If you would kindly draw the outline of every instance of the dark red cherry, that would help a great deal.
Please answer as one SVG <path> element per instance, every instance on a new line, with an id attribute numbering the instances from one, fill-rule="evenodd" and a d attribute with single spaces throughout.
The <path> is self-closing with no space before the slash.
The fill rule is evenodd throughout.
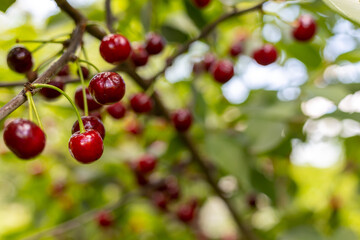
<path id="1" fill-rule="evenodd" d="M 116 119 L 120 119 L 124 117 L 126 113 L 126 108 L 124 104 L 120 102 L 113 104 L 108 107 L 106 109 L 109 114 L 110 115 L 114 118 Z"/>
<path id="2" fill-rule="evenodd" d="M 62 94 L 57 91 L 49 88 L 42 88 L 40 91 L 41 95 L 42 95 L 47 99 L 51 100 L 56 98 L 60 96 Z M 58 77 L 54 77 L 56 78 L 48 83 L 48 84 L 56 87 L 62 90 L 64 90 L 65 86 L 65 83 Z"/>
<path id="3" fill-rule="evenodd" d="M 10 69 L 16 72 L 21 73 L 25 73 L 31 70 L 31 69 L 33 65 L 32 56 L 30 52 L 24 47 L 15 47 L 10 50 L 7 56 L 7 63 Z"/>
<path id="4" fill-rule="evenodd" d="M 18 157 L 22 159 L 30 159 L 35 157 L 40 154 L 43 150 L 45 146 L 46 138 L 44 133 L 41 128 L 34 123 L 28 120 L 22 119 L 16 119 L 11 122 L 5 127 L 3 135 L 4 141 L 7 147 Z"/>
<path id="5" fill-rule="evenodd" d="M 172 114 L 172 120 L 173 124 L 177 130 L 181 132 L 186 131 L 189 129 L 192 123 L 192 115 L 190 111 L 186 109 L 181 109 L 179 110 L 178 110 Z"/>
<path id="6" fill-rule="evenodd" d="M 152 99 L 145 94 L 143 93 L 138 93 L 133 95 L 132 95 L 130 99 L 130 103 L 131 107 L 135 112 L 140 113 L 146 113 L 151 111 L 153 106 Z"/>
<path id="7" fill-rule="evenodd" d="M 66 64 L 57 74 L 57 76 L 68 76 L 70 72 L 70 69 L 68 64 Z"/>
<path id="8" fill-rule="evenodd" d="M 188 223 L 192 221 L 195 217 L 196 210 L 197 204 L 198 203 L 194 201 L 190 201 L 187 203 L 182 205 L 178 208 L 177 213 L 178 219 L 185 223 Z"/>
<path id="9" fill-rule="evenodd" d="M 85 129 L 88 130 L 92 129 L 95 130 L 101 135 L 102 139 L 104 139 L 105 135 L 105 129 L 103 124 L 99 118 L 94 116 L 83 116 L 81 118 L 83 122 Z M 78 121 L 76 121 L 73 126 L 72 128 L 72 132 L 73 134 L 78 131 L 80 131 L 80 129 Z"/>
<path id="10" fill-rule="evenodd" d="M 193 67 L 192 72 L 196 75 L 198 75 L 204 72 L 205 70 L 205 65 L 203 61 L 199 62 L 195 62 L 193 65 Z"/>
<path id="11" fill-rule="evenodd" d="M 265 44 L 264 46 L 254 52 L 253 57 L 258 64 L 263 65 L 265 66 L 275 62 L 277 58 L 277 51 L 275 47 L 271 44 Z"/>
<path id="12" fill-rule="evenodd" d="M 84 79 L 88 79 L 90 74 L 90 73 L 88 68 L 84 66 L 81 66 L 81 68 L 82 74 Z M 79 70 L 77 70 L 77 74 L 80 78 Z"/>
<path id="13" fill-rule="evenodd" d="M 140 173 L 143 174 L 147 174 L 153 171 L 155 168 L 157 164 L 157 159 L 153 156 L 148 154 L 141 157 L 137 160 L 136 170 Z"/>
<path id="14" fill-rule="evenodd" d="M 167 209 L 168 202 L 167 195 L 166 197 L 165 193 L 157 191 L 158 192 L 154 192 L 151 197 L 154 204 L 156 206 L 160 209 L 165 210 Z"/>
<path id="15" fill-rule="evenodd" d="M 139 122 L 135 120 L 130 122 L 126 125 L 125 130 L 128 132 L 134 135 L 138 135 L 142 134 L 143 130 L 144 130 L 143 127 L 140 122 Z"/>
<path id="16" fill-rule="evenodd" d="M 112 34 L 105 36 L 102 40 L 100 46 L 100 53 L 104 60 L 108 62 L 113 64 L 117 64 L 124 61 L 129 57 L 132 50 L 131 47 L 130 43 L 126 37 L 122 35 L 118 34 Z"/>
<path id="17" fill-rule="evenodd" d="M 315 34 L 317 29 L 317 25 L 315 21 L 311 15 L 303 15 L 301 16 L 300 16 L 296 23 L 296 27 L 293 30 L 293 36 L 296 40 L 301 41 L 308 41 L 312 39 Z"/>
<path id="18" fill-rule="evenodd" d="M 211 70 L 213 76 L 216 81 L 220 83 L 225 83 L 231 79 L 234 75 L 234 68 L 232 62 L 231 62 L 227 60 L 219 60 L 218 62 L 212 65 Z"/>
<path id="19" fill-rule="evenodd" d="M 151 55 L 155 55 L 160 53 L 163 49 L 165 45 L 165 41 L 163 37 L 159 35 L 154 33 L 151 33 L 147 35 L 146 40 L 145 48 L 147 52 Z"/>
<path id="20" fill-rule="evenodd" d="M 88 106 L 88 110 L 91 111 L 97 110 L 101 108 L 103 106 L 99 104 L 92 98 L 92 97 L 87 87 L 86 90 L 86 97 Z M 84 105 L 83 96 L 82 87 L 80 87 L 76 89 L 75 96 L 75 102 L 78 107 L 82 110 L 84 110 Z"/>
<path id="21" fill-rule="evenodd" d="M 96 220 L 99 226 L 102 227 L 109 227 L 113 225 L 114 223 L 114 217 L 110 212 L 106 211 L 100 211 L 96 216 Z"/>
<path id="22" fill-rule="evenodd" d="M 254 193 L 250 194 L 247 197 L 247 202 L 248 206 L 252 208 L 256 208 L 257 206 L 257 195 Z"/>
<path id="23" fill-rule="evenodd" d="M 240 55 L 242 52 L 243 54 L 243 43 L 242 41 L 239 41 L 235 42 L 231 45 L 230 50 L 230 54 L 232 57 L 236 57 Z"/>
<path id="24" fill-rule="evenodd" d="M 193 3 L 199 8 L 204 8 L 209 4 L 211 0 L 193 0 Z"/>
<path id="25" fill-rule="evenodd" d="M 69 150 L 72 156 L 78 161 L 85 164 L 91 163 L 97 160 L 102 156 L 103 150 L 103 141 L 100 134 L 95 130 L 87 130 L 83 133 L 77 132 L 72 135 L 69 141 Z"/>
<path id="26" fill-rule="evenodd" d="M 206 70 L 209 71 L 212 65 L 216 62 L 216 58 L 215 55 L 214 55 L 210 53 L 209 53 L 205 55 L 203 61 L 204 65 Z"/>
<path id="27" fill-rule="evenodd" d="M 90 80 L 89 87 L 89 91 L 92 96 L 96 102 L 100 104 L 107 105 L 115 103 L 121 100 L 125 94 L 125 83 L 122 77 L 118 74 L 114 72 L 103 72 L 97 74 Z"/>
<path id="28" fill-rule="evenodd" d="M 93 111 L 95 112 L 90 112 L 89 115 L 90 116 L 98 118 L 101 122 L 102 121 L 102 117 L 101 112 L 97 111 Z"/>
<path id="29" fill-rule="evenodd" d="M 133 63 L 136 67 L 138 67 L 146 65 L 148 61 L 149 55 L 145 48 L 143 46 L 139 45 L 139 46 L 134 47 L 132 52 L 131 55 L 131 59 Z"/>
<path id="30" fill-rule="evenodd" d="M 164 189 L 163 191 L 168 195 L 170 199 L 174 200 L 179 198 L 180 196 L 180 190 L 177 179 L 173 177 L 166 177 L 164 181 Z"/>

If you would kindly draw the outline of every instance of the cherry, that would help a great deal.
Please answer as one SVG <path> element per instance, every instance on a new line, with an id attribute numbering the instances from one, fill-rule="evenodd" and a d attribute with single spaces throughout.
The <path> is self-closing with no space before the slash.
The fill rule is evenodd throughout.
<path id="1" fill-rule="evenodd" d="M 147 176 L 144 175 L 135 170 L 135 172 L 134 170 L 137 182 L 140 186 L 144 186 L 148 184 L 149 180 L 148 182 Z"/>
<path id="2" fill-rule="evenodd" d="M 190 127 L 192 123 L 192 116 L 190 111 L 186 109 L 181 109 L 179 110 L 178 110 L 172 114 L 172 120 L 173 124 L 178 131 L 182 132 L 187 131 Z"/>
<path id="3" fill-rule="evenodd" d="M 242 41 L 238 41 L 234 43 L 233 43 L 230 48 L 230 54 L 232 57 L 236 57 L 242 53 L 243 53 L 243 45 Z"/>
<path id="4" fill-rule="evenodd" d="M 135 112 L 140 113 L 146 113 L 151 111 L 153 106 L 152 99 L 145 94 L 143 93 L 138 93 L 133 95 L 132 95 L 130 99 L 130 103 L 131 107 Z"/>
<path id="5" fill-rule="evenodd" d="M 197 202 L 194 200 L 193 200 L 189 202 L 180 206 L 177 211 L 177 213 L 178 219 L 185 223 L 188 223 L 192 221 L 195 217 L 195 213 L 197 205 Z"/>
<path id="6" fill-rule="evenodd" d="M 122 35 L 118 34 L 112 34 L 105 36 L 102 40 L 100 46 L 100 53 L 104 60 L 108 62 L 113 64 L 117 64 L 124 61 L 129 57 L 132 50 L 131 47 L 130 43 L 126 37 Z"/>
<path id="7" fill-rule="evenodd" d="M 72 135 L 69 141 L 69 150 L 72 156 L 78 161 L 85 164 L 91 163 L 97 160 L 102 156 L 103 150 L 103 141 L 100 134 L 96 130 L 87 130 L 83 133 L 77 132 Z"/>
<path id="8" fill-rule="evenodd" d="M 125 130 L 128 132 L 134 135 L 138 135 L 142 134 L 143 130 L 144 130 L 143 127 L 138 121 L 135 120 L 130 122 L 126 125 Z"/>
<path id="9" fill-rule="evenodd" d="M 263 65 L 265 66 L 275 62 L 277 58 L 277 51 L 275 47 L 271 44 L 265 44 L 264 46 L 254 52 L 253 57 L 256 61 L 258 64 Z"/>
<path id="10" fill-rule="evenodd" d="M 7 56 L 7 63 L 10 69 L 16 72 L 21 73 L 25 73 L 31 70 L 31 69 L 33 65 L 32 56 L 30 52 L 24 47 L 18 46 L 20 47 L 15 47 L 10 50 Z"/>
<path id="11" fill-rule="evenodd" d="M 105 130 L 104 126 L 102 122 L 98 117 L 92 116 L 83 116 L 81 118 L 83 122 L 84 126 L 86 130 L 92 130 L 90 129 L 96 130 L 101 136 L 103 140 L 105 136 Z M 78 131 L 80 130 L 79 123 L 77 120 L 72 127 L 72 132 L 73 134 Z"/>
<path id="12" fill-rule="evenodd" d="M 165 45 L 165 41 L 162 36 L 159 35 L 154 33 L 151 33 L 147 35 L 146 40 L 145 48 L 147 52 L 151 55 L 155 55 L 160 53 L 163 49 Z"/>
<path id="13" fill-rule="evenodd" d="M 209 53 L 205 55 L 203 61 L 204 65 L 206 70 L 209 71 L 212 65 L 216 62 L 216 58 L 215 55 L 214 55 L 210 53 Z"/>
<path id="14" fill-rule="evenodd" d="M 211 0 L 193 0 L 194 4 L 199 8 L 204 8 L 209 4 Z"/>
<path id="15" fill-rule="evenodd" d="M 114 223 L 114 218 L 112 214 L 110 212 L 106 211 L 100 211 L 96 216 L 96 220 L 99 226 L 102 227 L 109 227 L 113 225 Z"/>
<path id="16" fill-rule="evenodd" d="M 70 72 L 70 69 L 68 64 L 66 64 L 57 74 L 57 76 L 68 76 Z"/>
<path id="17" fill-rule="evenodd" d="M 121 100 L 125 94 L 125 83 L 122 77 L 118 74 L 114 72 L 104 72 L 96 74 L 90 81 L 89 86 L 89 91 L 92 96 L 96 102 L 103 105 L 108 104 L 112 104 L 117 102 Z"/>
<path id="18" fill-rule="evenodd" d="M 136 67 L 138 67 L 146 65 L 148 61 L 149 55 L 145 48 L 142 46 L 136 46 L 135 48 L 134 46 L 133 52 L 131 54 L 131 59 L 133 63 Z"/>
<path id="19" fill-rule="evenodd" d="M 124 117 L 126 113 L 126 108 L 123 103 L 119 102 L 114 104 L 113 104 L 106 108 L 107 111 L 112 117 L 116 119 L 120 119 Z"/>
<path id="20" fill-rule="evenodd" d="M 86 97 L 88 106 L 88 110 L 91 111 L 97 110 L 101 108 L 103 106 L 99 104 L 92 98 L 92 97 L 87 87 L 86 90 Z M 75 102 L 78 107 L 82 110 L 84 110 L 84 105 L 83 96 L 82 87 L 80 87 L 76 89 L 75 96 Z"/>
<path id="21" fill-rule="evenodd" d="M 257 195 L 254 193 L 250 194 L 247 197 L 247 203 L 250 208 L 256 208 L 257 206 Z"/>
<path id="22" fill-rule="evenodd" d="M 91 112 L 90 111 L 89 116 L 95 117 L 102 121 L 102 117 L 101 112 L 97 111 L 93 111 L 95 112 Z"/>
<path id="23" fill-rule="evenodd" d="M 84 79 L 88 79 L 90 74 L 89 69 L 87 67 L 83 66 L 79 67 L 81 68 L 82 74 Z M 78 69 L 77 72 L 78 76 L 80 76 L 79 71 Z"/>
<path id="24" fill-rule="evenodd" d="M 57 91 L 49 88 L 43 88 L 40 90 L 40 94 L 41 94 L 47 99 L 51 100 L 56 98 L 60 96 L 62 94 Z M 56 77 L 56 78 L 48 83 L 48 84 L 56 87 L 62 90 L 64 90 L 65 86 L 65 83 L 58 78 L 60 77 Z"/>
<path id="25" fill-rule="evenodd" d="M 141 157 L 137 160 L 136 169 L 139 173 L 143 174 L 147 174 L 153 171 L 155 168 L 157 164 L 157 159 L 153 156 L 148 154 Z"/>
<path id="26" fill-rule="evenodd" d="M 16 119 L 11 122 L 5 127 L 3 135 L 4 141 L 7 147 L 18 157 L 22 159 L 30 159 L 35 157 L 40 154 L 43 150 L 45 146 L 46 138 L 44 133 L 42 129 L 34 123 L 28 120 L 22 119 Z"/>
<path id="27" fill-rule="evenodd" d="M 295 39 L 299 41 L 308 41 L 311 39 L 312 39 L 316 32 L 317 28 L 316 22 L 315 21 L 312 16 L 308 15 L 302 15 L 304 16 L 300 16 L 296 23 L 296 25 L 292 32 Z"/>
<path id="28" fill-rule="evenodd" d="M 195 75 L 198 75 L 204 72 L 205 68 L 205 65 L 203 61 L 199 62 L 195 62 L 193 65 L 193 69 L 192 70 Z"/>
<path id="29" fill-rule="evenodd" d="M 234 69 L 233 65 L 230 61 L 226 60 L 219 60 L 218 62 L 213 64 L 211 68 L 211 71 L 213 76 L 215 80 L 216 81 L 220 83 L 225 83 L 231 79 L 233 77 L 234 73 Z"/>
<path id="30" fill-rule="evenodd" d="M 162 192 L 156 191 L 158 192 L 154 192 L 151 197 L 154 204 L 156 206 L 160 209 L 165 210 L 167 209 L 168 201 L 167 196 Z"/>

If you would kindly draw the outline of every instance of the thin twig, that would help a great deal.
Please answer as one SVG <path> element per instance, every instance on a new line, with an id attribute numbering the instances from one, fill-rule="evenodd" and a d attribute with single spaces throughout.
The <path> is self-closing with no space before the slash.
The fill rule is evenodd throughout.
<path id="1" fill-rule="evenodd" d="M 113 27 L 114 26 L 114 22 L 117 20 L 112 13 L 111 4 L 111 0 L 105 0 L 105 5 L 106 19 L 106 23 L 108 30 L 112 33 L 116 32 L 115 31 Z"/>

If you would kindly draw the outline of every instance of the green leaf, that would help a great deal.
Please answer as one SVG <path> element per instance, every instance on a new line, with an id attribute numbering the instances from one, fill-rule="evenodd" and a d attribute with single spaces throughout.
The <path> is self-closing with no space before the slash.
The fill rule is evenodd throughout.
<path id="1" fill-rule="evenodd" d="M 191 86 L 192 91 L 194 98 L 194 102 L 193 111 L 195 118 L 203 122 L 205 121 L 207 105 L 203 96 L 200 92 L 198 92 L 196 88 L 192 85 Z"/>
<path id="2" fill-rule="evenodd" d="M 172 26 L 168 25 L 163 25 L 161 28 L 161 32 L 168 42 L 173 42 L 182 43 L 188 40 L 189 38 L 189 36 L 185 33 L 178 29 Z"/>
<path id="3" fill-rule="evenodd" d="M 351 93 L 346 87 L 340 84 L 336 84 L 338 85 L 332 85 L 322 88 L 320 88 L 313 86 L 305 88 L 304 91 L 308 96 L 310 98 L 317 97 L 315 96 L 320 96 L 328 99 L 332 101 L 336 104 L 337 104 L 346 96 Z"/>
<path id="4" fill-rule="evenodd" d="M 360 14 L 359 16 L 360 8 L 360 4 L 358 0 L 324 0 L 325 3 L 335 11 L 342 15 L 343 16 L 358 23 L 360 23 Z"/>
<path id="5" fill-rule="evenodd" d="M 323 240 L 324 238 L 311 226 L 299 226 L 289 230 L 278 239 L 280 240 Z"/>
<path id="6" fill-rule="evenodd" d="M 199 29 L 201 29 L 205 26 L 207 22 L 203 15 L 201 10 L 193 5 L 189 0 L 185 0 L 184 3 L 187 14 L 194 23 Z"/>
<path id="7" fill-rule="evenodd" d="M 1 0 L 0 3 L 0 11 L 4 12 L 14 3 L 15 3 L 16 0 Z"/>
<path id="8" fill-rule="evenodd" d="M 336 232 L 327 240 L 356 240 L 358 239 L 356 234 L 352 231 L 350 229 L 344 228 L 340 228 L 336 230 Z"/>
<path id="9" fill-rule="evenodd" d="M 340 55 L 341 56 L 338 56 L 336 60 L 337 62 L 342 61 L 349 61 L 353 63 L 358 62 L 360 61 L 360 51 L 359 49 L 355 49 L 355 50 L 348 52 L 345 53 Z"/>
<path id="10" fill-rule="evenodd" d="M 150 30 L 151 21 L 152 11 L 152 1 L 148 1 L 142 8 L 141 10 L 141 14 L 140 19 L 146 33 L 147 32 Z"/>

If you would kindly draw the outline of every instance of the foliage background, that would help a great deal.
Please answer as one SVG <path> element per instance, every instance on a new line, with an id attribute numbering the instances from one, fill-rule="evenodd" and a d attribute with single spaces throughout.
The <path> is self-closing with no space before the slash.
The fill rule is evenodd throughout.
<path id="1" fill-rule="evenodd" d="M 197 121 L 190 131 L 197 145 L 216 167 L 220 185 L 233 200 L 245 219 L 263 239 L 342 239 L 357 239 L 360 234 L 359 179 L 360 110 L 359 105 L 359 31 L 357 26 L 333 12 L 322 1 L 278 1 L 267 5 L 263 18 L 256 12 L 232 19 L 222 24 L 204 42 L 195 44 L 188 54 L 182 56 L 155 86 L 170 109 L 190 107 Z M 26 162 L 18 160 L 4 145 L 2 139 L 0 145 L 0 239 L 19 239 L 73 218 L 83 213 L 116 201 L 127 193 L 138 188 L 131 171 L 125 163 L 149 151 L 159 156 L 159 166 L 154 177 L 168 176 L 171 166 L 190 157 L 170 126 L 158 117 L 142 116 L 137 118 L 146 126 L 143 136 L 133 136 L 123 129 L 137 117 L 130 112 L 122 121 L 116 121 L 103 114 L 106 129 L 105 152 L 100 161 L 90 165 L 81 165 L 72 159 L 67 148 L 71 126 L 76 119 L 69 104 L 63 98 L 52 102 L 46 102 L 39 96 L 34 97 L 47 133 L 47 145 L 43 154 L 33 161 Z M 151 76 L 161 69 L 167 56 L 172 53 L 178 44 L 196 36 L 201 28 L 231 8 L 226 3 L 244 7 L 252 5 L 256 1 L 212 1 L 211 5 L 201 12 L 193 7 L 188 0 L 120 0 L 113 0 L 113 11 L 119 18 L 117 30 L 134 42 L 143 41 L 148 31 L 161 32 L 169 43 L 161 56 L 153 57 L 148 65 L 138 71 L 144 76 Z M 45 239 L 197 239 L 191 229 L 161 213 L 145 198 L 137 198 L 116 211 L 116 226 L 108 231 L 100 230 L 91 219 L 75 230 L 56 238 L 49 237 Z M 0 75 L 3 82 L 23 80 L 23 76 L 11 72 L 6 65 L 6 55 L 17 39 L 48 39 L 59 34 L 72 32 L 73 22 L 63 13 L 55 12 L 46 21 L 34 23 L 32 15 L 21 9 L 21 0 L 3 13 L 0 40 Z M 190 165 L 179 177 L 184 200 L 194 196 L 200 199 L 202 206 L 199 217 L 200 228 L 211 240 L 235 235 L 235 229 L 225 207 L 213 194 L 195 167 Z M 247 36 L 245 54 L 234 61 L 236 65 L 236 77 L 223 87 L 214 82 L 207 73 L 197 77 L 191 74 L 191 65 L 209 50 L 224 58 L 228 58 L 228 47 L 239 34 Z M 318 24 L 318 33 L 311 43 L 297 43 L 291 37 L 291 24 L 301 13 L 314 15 Z M 250 57 L 253 50 L 262 44 L 263 39 L 274 43 L 281 55 L 277 63 L 266 67 L 257 66 Z M 103 1 L 93 1 L 90 5 L 73 2 L 92 21 L 104 25 Z M 86 34 L 84 42 L 92 63 L 105 70 L 112 67 L 103 61 L 98 52 L 99 41 Z M 35 53 L 35 66 L 60 50 L 62 46 L 50 45 Z M 21 88 L 0 88 L 0 105 L 6 104 Z M 51 195 L 52 186 L 60 181 L 66 182 L 66 193 L 60 198 Z M 259 193 L 258 209 L 250 209 L 246 203 L 247 195 Z M 125 75 L 127 87 L 126 103 L 130 94 L 141 90 Z M 27 117 L 27 109 L 25 104 L 7 118 Z M 42 176 L 35 176 L 30 172 L 40 164 L 46 169 Z M 73 84 L 65 88 L 72 97 L 77 86 Z M 37 45 L 25 44 L 31 50 Z M 75 65 L 70 66 L 75 77 Z"/>

